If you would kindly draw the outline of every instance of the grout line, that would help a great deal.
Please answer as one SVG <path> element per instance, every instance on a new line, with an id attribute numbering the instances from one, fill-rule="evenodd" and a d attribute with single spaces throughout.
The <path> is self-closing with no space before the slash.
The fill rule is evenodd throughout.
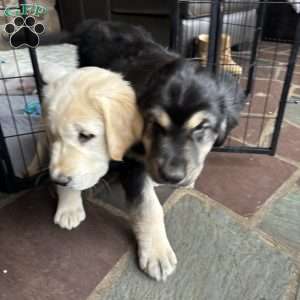
<path id="1" fill-rule="evenodd" d="M 163 205 L 163 209 L 165 214 L 169 212 L 169 211 L 183 196 L 188 194 L 191 189 L 187 188 L 178 188 L 169 196 Z"/>
<path id="2" fill-rule="evenodd" d="M 112 214 L 116 216 L 120 217 L 128 221 L 131 221 L 127 212 L 123 210 L 118 208 L 111 204 L 100 200 L 95 198 L 96 197 L 90 197 L 86 196 L 85 200 L 86 200 L 108 211 Z M 175 197 L 177 198 L 178 197 L 182 195 L 182 188 L 178 188 L 169 195 L 162 206 L 165 212 L 169 210 L 170 206 L 168 203 L 169 201 Z"/>
<path id="3" fill-rule="evenodd" d="M 193 189 L 186 189 L 186 194 L 196 197 L 199 201 L 206 205 L 213 206 L 211 207 L 222 209 L 238 222 L 240 224 L 248 228 L 252 227 L 251 226 L 251 223 L 249 218 L 241 215 L 237 213 L 221 203 L 217 201 L 205 194 L 197 190 Z"/>
<path id="4" fill-rule="evenodd" d="M 255 232 L 266 241 L 281 252 L 282 252 L 291 258 L 294 263 L 299 270 L 300 272 L 300 256 L 298 251 L 292 248 L 280 241 L 273 238 L 273 236 L 259 228 L 253 228 L 253 232 Z"/>
<path id="5" fill-rule="evenodd" d="M 240 116 L 241 119 L 249 117 L 252 118 L 262 118 L 264 117 L 266 119 L 275 119 L 276 117 L 276 112 L 273 113 L 275 114 L 271 114 L 265 115 L 262 113 L 256 113 L 248 112 L 250 113 L 244 112 L 242 112 Z"/>
<path id="6" fill-rule="evenodd" d="M 121 276 L 127 265 L 129 256 L 130 254 L 130 250 L 127 250 L 116 263 L 102 280 L 98 283 L 94 289 L 87 298 L 86 300 L 97 300 L 101 299 L 103 295 L 106 291 L 107 289 L 111 289 L 113 286 L 114 281 L 118 279 Z"/>
<path id="7" fill-rule="evenodd" d="M 6 196 L 5 198 L 0 200 L 0 209 L 3 208 L 8 205 L 11 204 L 16 201 L 20 198 L 28 193 L 28 194 L 33 191 L 30 189 L 31 190 L 26 190 L 19 192 L 11 194 L 7 194 L 7 198 Z M 37 187 L 39 188 L 34 188 L 34 191 L 39 191 L 39 190 L 44 187 Z"/>
<path id="8" fill-rule="evenodd" d="M 279 199 L 283 196 L 286 195 L 289 190 L 296 182 L 300 177 L 300 169 L 297 169 L 291 176 L 268 198 L 257 212 L 252 216 L 250 221 L 251 223 L 251 227 L 257 227 L 261 222 L 263 218 L 269 210 L 272 205 L 275 201 Z"/>
<path id="9" fill-rule="evenodd" d="M 129 221 L 129 217 L 127 213 L 120 209 L 108 203 L 104 203 L 104 202 L 98 199 L 94 198 L 86 197 L 86 199 L 85 200 L 90 202 L 91 203 L 95 204 L 95 205 L 104 209 L 111 213 L 112 215 L 123 218 L 124 220 Z"/>
<path id="10" fill-rule="evenodd" d="M 285 119 L 285 122 L 292 126 L 293 126 L 300 129 L 300 125 L 293 122 L 289 120 Z"/>
<path id="11" fill-rule="evenodd" d="M 300 168 L 300 162 L 295 161 L 289 158 L 284 157 L 278 154 L 277 154 L 273 157 L 277 158 L 282 161 L 292 165 L 296 167 L 296 168 Z"/>

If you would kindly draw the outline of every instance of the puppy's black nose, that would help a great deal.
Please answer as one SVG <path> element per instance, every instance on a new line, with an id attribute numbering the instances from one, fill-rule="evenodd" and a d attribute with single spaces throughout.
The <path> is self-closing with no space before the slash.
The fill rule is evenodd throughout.
<path id="1" fill-rule="evenodd" d="M 52 181 L 56 184 L 63 186 L 67 186 L 67 184 L 71 182 L 72 178 L 70 176 L 58 175 L 57 177 L 52 179 Z"/>
<path id="2" fill-rule="evenodd" d="M 162 165 L 159 169 L 159 173 L 162 179 L 167 183 L 176 184 L 180 182 L 184 179 L 186 175 L 186 171 L 185 162 L 181 160 L 171 160 L 173 161 L 168 161 Z"/>

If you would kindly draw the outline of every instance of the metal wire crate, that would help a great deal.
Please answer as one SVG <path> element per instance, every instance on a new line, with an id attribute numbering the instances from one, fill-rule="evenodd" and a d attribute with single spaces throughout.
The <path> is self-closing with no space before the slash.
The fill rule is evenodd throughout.
<path id="1" fill-rule="evenodd" d="M 288 2 L 279 1 L 205 0 L 173 0 L 170 9 L 171 32 L 170 39 L 170 48 L 180 53 L 188 59 L 192 59 L 209 68 L 222 76 L 225 71 L 233 73 L 244 89 L 248 96 L 248 103 L 242 114 L 240 125 L 234 130 L 224 146 L 213 150 L 227 152 L 269 154 L 275 153 L 293 74 L 295 68 L 300 69 L 300 59 L 297 55 L 300 42 L 300 16 L 296 16 L 295 38 L 287 40 L 270 38 L 264 31 L 268 7 L 273 4 L 285 6 L 290 6 Z M 33 155 L 37 154 L 37 140 L 43 136 L 43 128 L 38 128 L 32 116 L 22 115 L 23 120 L 26 124 L 26 130 L 20 128 L 18 111 L 15 110 L 16 105 L 23 106 L 30 100 L 24 88 L 24 81 L 28 78 L 34 78 L 36 90 L 35 97 L 40 100 L 41 96 L 40 89 L 41 83 L 37 58 L 33 48 L 19 50 L 11 49 L 11 64 L 15 70 L 13 76 L 4 71 L 4 65 L 0 63 L 0 86 L 2 90 L 0 107 L 7 107 L 6 116 L 0 115 L 0 190 L 12 192 L 31 185 L 36 179 L 29 176 L 28 167 Z M 23 71 L 20 55 L 20 51 L 26 51 L 31 63 L 31 73 L 27 73 Z M 15 94 L 10 91 L 9 84 L 11 80 L 18 81 L 21 88 L 17 99 Z M 200 35 L 207 37 L 206 45 L 200 49 Z M 224 46 L 223 35 L 230 38 L 230 43 Z M 0 11 L 5 9 L 4 1 L 0 2 Z M 241 72 L 236 71 L 237 66 L 241 66 Z M 40 170 L 44 170 L 44 165 L 40 164 Z"/>
<path id="2" fill-rule="evenodd" d="M 222 75 L 225 71 L 233 74 L 240 82 L 248 97 L 247 105 L 241 116 L 240 125 L 232 133 L 224 147 L 213 149 L 216 151 L 245 153 L 275 154 L 281 126 L 292 80 L 294 68 L 300 68 L 300 57 L 297 57 L 300 41 L 300 14 L 293 16 L 296 21 L 294 39 L 292 40 L 269 37 L 267 33 L 262 36 L 266 23 L 268 10 L 273 4 L 280 8 L 292 5 L 285 1 L 268 1 L 214 0 L 210 1 L 192 0 L 177 1 L 173 9 L 172 22 L 172 43 L 173 49 L 179 52 L 188 59 L 198 60 L 200 64 L 205 65 L 214 72 Z M 206 37 L 207 41 L 206 47 L 201 47 L 201 37 Z M 229 43 L 224 43 L 224 36 L 230 39 Z"/>
<path id="3" fill-rule="evenodd" d="M 30 186 L 35 179 L 29 176 L 28 167 L 34 156 L 38 159 L 37 148 L 37 141 L 42 138 L 45 138 L 44 131 L 40 122 L 37 117 L 26 114 L 24 110 L 32 101 L 40 101 L 41 97 L 40 86 L 41 88 L 38 65 L 35 49 L 31 48 L 21 49 L 10 49 L 0 52 L 1 63 L 0 64 L 0 163 L 0 190 L 6 192 L 12 192 Z M 5 20 L 5 24 L 11 21 L 3 14 L 6 8 L 4 0 L 0 5 L 1 18 Z M 28 87 L 29 80 L 31 86 L 29 92 Z M 17 10 L 21 6 L 16 6 Z M 44 166 L 40 165 L 41 170 Z"/>

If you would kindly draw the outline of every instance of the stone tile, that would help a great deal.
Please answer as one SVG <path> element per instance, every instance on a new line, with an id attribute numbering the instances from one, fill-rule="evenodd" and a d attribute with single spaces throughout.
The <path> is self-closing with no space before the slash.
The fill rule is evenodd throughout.
<path id="1" fill-rule="evenodd" d="M 262 49 L 268 49 L 276 47 L 277 43 L 276 42 L 266 41 L 261 41 L 259 44 L 259 48 Z"/>
<path id="2" fill-rule="evenodd" d="M 267 80 L 274 79 L 278 79 L 277 77 L 277 73 L 279 73 L 281 69 L 285 69 L 281 67 L 277 67 L 268 65 L 257 65 L 255 75 L 256 78 L 263 79 L 269 79 Z"/>
<path id="3" fill-rule="evenodd" d="M 296 169 L 296 168 L 274 157 L 263 155 L 237 154 L 221 153 L 210 153 L 207 160 L 203 171 L 196 183 L 196 189 L 202 192 L 236 212 L 244 216 L 252 216 L 260 207 L 290 176 Z"/>
<path id="4" fill-rule="evenodd" d="M 300 85 L 300 73 L 298 72 L 294 72 L 292 80 L 292 84 L 299 85 Z M 280 80 L 284 81 L 285 79 L 286 74 L 286 70 L 284 70 L 280 72 L 278 78 Z"/>
<path id="5" fill-rule="evenodd" d="M 252 300 L 268 300 L 283 299 L 287 292 L 289 280 L 293 278 L 294 266 L 290 259 L 283 255 L 275 248 L 263 242 L 256 234 L 245 229 L 221 209 L 211 207 L 190 196 L 186 196 L 176 204 L 166 215 L 166 224 L 169 237 L 179 260 L 176 271 L 165 283 L 158 283 L 145 276 L 137 267 L 135 255 L 131 253 L 128 260 L 124 262 L 122 269 L 116 270 L 116 276 L 111 278 L 111 286 L 100 287 L 88 300 L 106 300 L 110 299 L 119 300 L 140 299 L 159 300 L 164 299 L 183 300 L 239 300 L 243 299 Z"/>
<path id="6" fill-rule="evenodd" d="M 159 199 L 162 204 L 164 204 L 166 201 L 176 189 L 177 188 L 173 188 L 175 187 L 164 185 L 162 185 L 155 188 L 155 189 L 157 193 Z"/>
<path id="7" fill-rule="evenodd" d="M 296 95 L 292 93 L 291 92 L 288 99 L 288 103 L 300 104 L 300 95 Z"/>
<path id="8" fill-rule="evenodd" d="M 292 83 L 296 85 L 300 85 L 300 73 L 298 72 L 294 72 L 293 76 Z"/>
<path id="9" fill-rule="evenodd" d="M 293 93 L 294 95 L 299 96 L 300 96 L 300 88 L 294 88 Z M 300 86 L 300 83 L 299 84 Z"/>
<path id="10" fill-rule="evenodd" d="M 300 125 L 300 103 L 288 103 L 286 108 L 285 115 L 285 119 L 289 120 L 289 121 L 294 123 Z"/>
<path id="11" fill-rule="evenodd" d="M 298 62 L 295 66 L 294 71 L 296 72 L 300 72 L 300 62 Z"/>
<path id="12" fill-rule="evenodd" d="M 272 238 L 288 247 L 294 251 L 294 252 L 299 254 L 300 250 L 300 187 L 296 187 L 285 196 L 281 199 L 276 201 L 269 210 L 264 217 L 264 218 L 258 227 L 267 233 L 272 236 Z"/>
<path id="13" fill-rule="evenodd" d="M 8 194 L 0 192 L 0 201 L 7 198 L 8 196 Z"/>
<path id="14" fill-rule="evenodd" d="M 11 204 L 6 206 L 0 210 L 0 243 L 1 247 L 0 256 L 0 300 L 12 300 L 53 299 L 60 300 L 71 299 L 78 300 L 85 299 L 88 295 L 127 249 L 132 237 L 126 223 L 122 220 L 109 214 L 105 210 L 86 202 L 87 219 L 78 228 L 71 231 L 64 230 L 53 224 L 53 216 L 55 209 L 56 201 L 50 197 L 45 190 L 41 189 L 29 194 L 25 195 Z M 6 275 L 2 270 L 7 270 Z"/>
<path id="15" fill-rule="evenodd" d="M 270 61 L 270 63 L 273 63 L 274 60 L 276 65 L 280 63 L 287 63 L 289 58 L 289 54 L 287 53 L 277 53 L 275 49 L 274 51 L 260 51 L 258 54 L 258 58 Z"/>
<path id="16" fill-rule="evenodd" d="M 257 146 L 262 146 L 263 142 L 262 137 L 262 132 L 267 128 L 265 127 L 273 126 L 274 122 L 274 119 L 265 119 L 261 117 L 241 117 L 239 124 L 231 133 L 230 135 L 235 138 L 239 139 L 242 143 L 246 143 L 251 144 Z"/>
<path id="17" fill-rule="evenodd" d="M 262 93 L 255 93 L 257 94 L 249 95 L 248 100 L 244 109 L 243 112 L 246 113 L 258 114 L 270 116 L 275 114 L 279 106 L 279 97 L 274 97 L 273 95 L 269 95 Z"/>
<path id="18" fill-rule="evenodd" d="M 298 128 L 287 123 L 284 123 L 281 130 L 278 147 L 277 152 L 280 155 L 300 163 L 300 128 Z"/>
<path id="19" fill-rule="evenodd" d="M 99 201 L 100 205 L 102 201 L 102 203 L 111 205 L 121 210 L 126 211 L 128 207 L 125 197 L 125 195 L 124 191 L 122 187 L 118 181 L 117 181 L 110 183 L 108 189 L 105 185 L 99 184 L 95 187 L 94 187 L 92 192 L 85 195 L 86 199 L 92 199 L 95 201 Z"/>
<path id="20" fill-rule="evenodd" d="M 259 45 L 259 49 L 265 51 L 274 51 L 276 50 L 281 52 L 284 51 L 290 51 L 291 49 L 291 44 L 286 43 L 266 42 L 262 42 L 264 43 Z"/>
<path id="21" fill-rule="evenodd" d="M 116 180 L 110 184 L 109 189 L 105 186 L 100 184 L 95 188 L 93 189 L 92 193 L 88 193 L 85 197 L 90 197 L 94 199 L 113 206 L 117 208 L 126 212 L 128 208 L 128 203 L 126 200 L 124 191 L 121 185 L 118 180 Z M 161 203 L 163 204 L 176 188 L 167 185 L 163 185 L 155 188 L 158 197 Z"/>
<path id="22" fill-rule="evenodd" d="M 274 80 L 270 81 L 269 79 L 256 79 L 255 81 L 253 93 L 254 95 L 258 93 L 259 94 L 263 94 L 268 95 L 268 94 L 274 98 L 278 101 L 279 101 L 283 86 L 283 84 L 282 82 L 278 80 Z"/>
<path id="23" fill-rule="evenodd" d="M 299 282 L 299 286 L 297 294 L 297 299 L 295 300 L 300 300 L 300 284 Z"/>
<path id="24" fill-rule="evenodd" d="M 248 102 L 252 106 L 246 106 L 244 110 L 245 112 L 249 110 L 249 112 L 253 113 L 268 114 L 273 114 L 277 111 L 279 104 L 283 86 L 283 84 L 280 80 L 262 79 L 256 78 L 253 83 L 252 93 L 249 95 Z M 246 80 L 244 77 L 241 81 L 241 86 L 246 88 Z"/>

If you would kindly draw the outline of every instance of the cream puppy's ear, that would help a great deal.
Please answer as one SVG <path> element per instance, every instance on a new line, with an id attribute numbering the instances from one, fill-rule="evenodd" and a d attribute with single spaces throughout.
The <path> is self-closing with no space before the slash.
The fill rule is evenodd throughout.
<path id="1" fill-rule="evenodd" d="M 125 153 L 131 146 L 141 138 L 143 125 L 142 118 L 137 108 L 135 94 L 130 85 L 120 77 L 113 80 L 110 93 L 105 93 L 97 94 L 97 101 L 100 106 L 101 114 L 103 118 L 105 127 L 106 139 L 109 153 L 112 160 L 122 160 Z M 119 81 L 118 84 L 115 80 Z"/>
<path id="2" fill-rule="evenodd" d="M 110 99 L 106 98 L 101 101 L 101 107 L 103 114 L 105 126 L 107 144 L 109 153 L 112 160 L 122 160 L 124 155 L 129 148 L 136 142 L 141 138 L 142 128 L 142 124 L 141 117 L 134 102 L 126 97 L 122 98 L 116 99 Z"/>

